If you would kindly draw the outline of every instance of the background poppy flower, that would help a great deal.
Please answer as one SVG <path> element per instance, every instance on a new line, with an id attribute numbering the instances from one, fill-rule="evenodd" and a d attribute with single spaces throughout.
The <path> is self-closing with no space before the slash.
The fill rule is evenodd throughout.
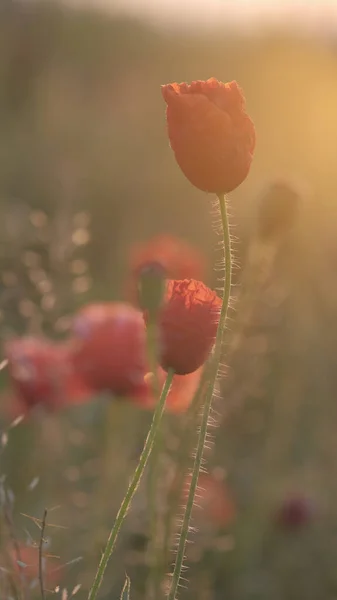
<path id="1" fill-rule="evenodd" d="M 166 408 L 169 412 L 178 413 L 185 412 L 191 403 L 198 388 L 203 370 L 203 366 L 188 375 L 174 375 L 171 387 L 166 400 Z M 154 408 L 157 401 L 154 397 L 152 391 L 152 386 L 150 386 L 148 397 L 140 404 L 145 408 Z M 159 377 L 162 384 L 164 383 L 167 374 L 159 367 Z M 146 381 L 150 384 L 153 375 L 150 372 L 146 377 Z"/>
<path id="2" fill-rule="evenodd" d="M 167 284 L 166 301 L 160 313 L 159 324 L 161 351 L 161 366 L 166 370 L 171 368 L 179 375 L 185 375 L 196 370 L 205 363 L 214 343 L 221 306 L 221 300 L 216 293 L 201 282 L 191 279 L 189 280 L 169 280 Z"/>
<path id="3" fill-rule="evenodd" d="M 142 313 L 128 304 L 118 303 L 100 303 L 86 306 L 75 316 L 73 324 L 74 341 L 72 354 L 76 371 L 90 388 L 97 391 L 109 391 L 118 396 L 141 395 L 146 393 L 147 387 L 143 377 L 148 370 L 146 366 L 146 333 Z"/>
<path id="4" fill-rule="evenodd" d="M 280 527 L 290 531 L 302 528 L 310 524 L 315 514 L 315 506 L 311 499 L 304 495 L 297 494 L 286 497 L 276 513 L 276 520 Z"/>
<path id="5" fill-rule="evenodd" d="M 43 405 L 49 409 L 56 409 L 69 403 L 80 402 L 91 396 L 91 392 L 75 372 L 71 361 L 70 348 L 68 344 L 57 344 L 41 338 L 25 337 L 21 338 L 15 338 L 6 342 L 5 347 L 5 354 L 8 361 L 8 368 L 14 393 L 14 411 L 18 412 L 20 402 L 22 406 L 22 412 L 26 412 L 38 404 Z"/>
<path id="6" fill-rule="evenodd" d="M 19 577 L 21 572 L 28 584 L 39 578 L 39 550 L 38 546 L 28 545 L 18 541 L 18 552 L 11 548 L 9 549 L 8 554 L 9 562 L 15 574 Z M 49 557 L 44 552 L 43 559 L 43 565 L 44 583 L 46 588 L 54 588 L 57 584 L 60 573 L 56 561 Z M 7 561 L 3 559 L 4 566 L 7 565 Z"/>
<path id="7" fill-rule="evenodd" d="M 225 527 L 234 520 L 236 513 L 236 509 L 234 501 L 225 483 L 219 480 L 212 475 L 205 473 L 200 473 L 198 483 L 196 499 L 193 511 L 194 518 L 199 514 L 200 518 L 205 518 L 211 521 L 217 527 Z M 186 503 L 191 483 L 191 475 L 188 475 L 185 481 L 182 497 L 183 503 Z"/>
<path id="8" fill-rule="evenodd" d="M 190 86 L 186 83 L 175 83 L 162 86 L 162 93 L 167 106 L 167 119 L 168 133 L 172 150 L 179 165 L 185 175 L 193 185 L 206 192 L 227 193 L 233 190 L 241 184 L 249 172 L 255 146 L 255 129 L 253 123 L 245 110 L 245 102 L 243 94 L 236 81 L 224 84 L 212 77 L 206 81 L 194 81 Z"/>
<path id="9" fill-rule="evenodd" d="M 174 279 L 188 279 L 193 278 L 199 280 L 203 280 L 206 273 L 206 261 L 200 252 L 184 241 L 174 236 L 166 234 L 156 236 L 144 243 L 135 245 L 131 250 L 129 260 L 129 264 L 131 275 L 131 279 L 128 283 L 128 287 L 127 294 L 131 301 L 137 303 L 137 288 L 140 275 L 143 269 L 153 265 L 157 265 L 162 268 L 166 277 Z"/>

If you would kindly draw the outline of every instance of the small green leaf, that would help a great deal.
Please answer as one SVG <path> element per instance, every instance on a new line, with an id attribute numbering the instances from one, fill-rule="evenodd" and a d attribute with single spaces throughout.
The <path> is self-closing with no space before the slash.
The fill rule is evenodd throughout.
<path id="1" fill-rule="evenodd" d="M 122 592 L 120 598 L 120 600 L 130 600 L 130 595 L 131 583 L 130 579 L 126 574 L 126 577 Z"/>

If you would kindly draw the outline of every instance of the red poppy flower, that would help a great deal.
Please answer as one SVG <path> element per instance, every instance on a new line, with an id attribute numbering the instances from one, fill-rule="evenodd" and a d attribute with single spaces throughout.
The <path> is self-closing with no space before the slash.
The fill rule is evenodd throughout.
<path id="1" fill-rule="evenodd" d="M 157 264 L 161 266 L 166 273 L 166 276 L 175 279 L 182 279 L 186 278 L 203 279 L 205 274 L 205 261 L 202 255 L 195 249 L 185 242 L 173 236 L 163 234 L 155 237 L 143 244 L 140 244 L 133 247 L 130 254 L 130 266 L 132 274 L 137 277 L 143 268 L 153 264 Z"/>
<path id="2" fill-rule="evenodd" d="M 174 375 L 171 387 L 166 400 L 166 409 L 170 412 L 177 413 L 181 413 L 187 410 L 193 399 L 199 385 L 201 377 L 203 371 L 203 367 L 202 367 L 187 375 Z M 140 404 L 145 408 L 154 408 L 157 401 L 154 397 L 151 389 L 150 388 L 148 395 Z M 164 384 L 166 374 L 160 367 L 159 372 L 159 377 L 162 384 Z M 146 376 L 146 380 L 150 385 L 152 377 L 151 373 Z"/>
<path id="3" fill-rule="evenodd" d="M 86 306 L 76 316 L 73 323 L 74 342 L 73 351 L 73 359 L 76 370 L 88 386 L 97 391 L 109 391 L 118 396 L 138 396 L 146 393 L 147 389 L 144 379 L 144 375 L 148 370 L 146 366 L 146 333 L 142 314 L 130 305 L 121 303 L 100 303 Z"/>
<path id="4" fill-rule="evenodd" d="M 224 482 L 220 481 L 213 476 L 205 473 L 200 473 L 198 481 L 197 494 L 193 511 L 194 519 L 199 515 L 201 519 L 206 517 L 211 522 L 218 527 L 225 527 L 234 520 L 236 513 L 236 509 L 234 501 L 227 487 Z M 188 475 L 185 481 L 182 498 L 184 504 L 186 504 L 191 482 L 191 475 Z"/>
<path id="5" fill-rule="evenodd" d="M 168 133 L 172 150 L 179 165 L 185 175 L 193 185 L 206 192 L 227 193 L 233 190 L 243 182 L 249 171 L 255 146 L 255 128 L 245 109 L 245 102 L 243 94 L 236 81 L 225 84 L 212 78 L 205 81 L 194 81 L 190 86 L 186 83 L 175 83 L 162 86 L 162 93 L 167 106 L 167 117 Z"/>
<path id="6" fill-rule="evenodd" d="M 307 526 L 312 520 L 315 514 L 315 506 L 311 499 L 303 495 L 296 494 L 285 499 L 281 506 L 279 508 L 276 515 L 278 524 L 284 528 L 290 530 L 295 530 Z"/>
<path id="7" fill-rule="evenodd" d="M 5 345 L 5 354 L 8 360 L 8 368 L 14 392 L 14 400 L 13 411 L 18 412 L 18 400 L 22 406 L 22 412 L 26 412 L 40 403 L 51 410 L 65 405 L 69 403 L 80 402 L 90 397 L 91 393 L 74 371 L 70 358 L 70 352 L 68 344 L 56 344 L 43 339 L 31 337 L 10 339 Z"/>
<path id="8" fill-rule="evenodd" d="M 39 577 L 39 550 L 38 546 L 27 545 L 20 542 L 18 544 L 18 552 L 11 548 L 9 550 L 8 555 L 9 561 L 14 573 L 19 577 L 21 573 L 29 585 L 30 583 Z M 58 582 L 59 571 L 57 563 L 52 558 L 45 555 L 44 552 L 43 561 L 44 585 L 48 588 L 55 587 Z M 7 562 L 5 558 L 3 558 L 3 566 L 7 567 Z"/>
<path id="9" fill-rule="evenodd" d="M 206 273 L 206 265 L 205 260 L 200 252 L 185 242 L 173 236 L 163 234 L 157 236 L 142 244 L 135 245 L 131 250 L 129 259 L 130 273 L 131 275 L 127 284 L 126 294 L 130 301 L 139 306 L 139 290 L 138 288 L 141 276 L 148 269 L 152 269 L 153 275 L 158 277 L 158 286 L 163 277 L 167 278 L 178 279 L 191 278 L 203 280 Z"/>
<path id="10" fill-rule="evenodd" d="M 161 311 L 159 319 L 159 325 L 161 348 L 161 365 L 165 370 L 172 368 L 179 376 L 194 372 L 205 363 L 215 340 L 221 305 L 221 300 L 216 293 L 201 282 L 192 279 L 190 280 L 169 280 L 167 286 L 166 301 Z"/>

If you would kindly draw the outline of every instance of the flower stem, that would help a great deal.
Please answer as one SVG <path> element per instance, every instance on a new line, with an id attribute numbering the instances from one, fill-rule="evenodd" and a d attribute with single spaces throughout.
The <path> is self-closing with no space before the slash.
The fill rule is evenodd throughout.
<path id="1" fill-rule="evenodd" d="M 174 482 L 169 490 L 167 503 L 168 509 L 164 522 L 164 540 L 163 544 L 164 548 L 164 566 L 168 563 L 169 556 L 170 542 L 173 526 L 176 515 L 182 496 L 184 482 L 186 477 L 191 456 L 192 445 L 198 416 L 202 402 L 202 395 L 205 388 L 207 376 L 207 368 L 205 367 L 202 374 L 201 380 L 186 414 L 185 425 L 181 432 L 179 449 L 177 454 L 176 473 L 174 478 Z"/>
<path id="2" fill-rule="evenodd" d="M 163 445 L 163 431 L 159 429 L 154 443 L 148 467 L 147 492 L 148 507 L 150 519 L 150 536 L 147 554 L 150 568 L 150 572 L 147 584 L 147 596 L 148 600 L 157 600 L 160 593 L 161 574 L 160 569 L 161 562 L 158 555 L 159 551 L 157 540 L 157 531 L 159 524 L 159 517 L 157 509 L 158 497 L 158 487 L 160 484 L 160 455 Z M 156 402 L 160 399 L 160 383 L 158 373 L 158 331 L 156 319 L 151 318 L 147 326 L 147 352 L 150 370 L 153 374 L 152 385 L 154 397 Z"/>
<path id="3" fill-rule="evenodd" d="M 120 530 L 131 504 L 133 498 L 143 474 L 152 450 L 153 446 L 160 424 L 165 407 L 165 403 L 172 381 L 174 373 L 173 370 L 169 370 L 166 379 L 159 401 L 156 407 L 150 429 L 147 437 L 137 466 L 135 470 L 127 491 L 119 510 L 97 570 L 93 584 L 89 592 L 88 600 L 96 600 L 100 588 L 103 580 L 105 570 L 113 550 Z"/>
<path id="4" fill-rule="evenodd" d="M 150 372 L 152 373 L 151 383 L 152 387 L 152 391 L 156 400 L 159 400 L 161 388 L 158 373 L 158 358 L 159 354 L 158 349 L 158 330 L 157 323 L 155 319 L 151 319 L 147 325 L 147 357 L 148 359 Z"/>
<path id="5" fill-rule="evenodd" d="M 229 305 L 231 286 L 231 246 L 228 219 L 224 194 L 218 194 L 223 232 L 225 259 L 225 278 L 223 298 L 213 355 L 211 361 L 209 376 L 209 380 L 207 388 L 196 451 L 196 455 L 192 472 L 192 477 L 180 534 L 176 560 L 173 572 L 171 585 L 167 600 L 175 600 L 180 579 L 185 553 L 187 539 L 189 531 L 189 526 L 203 455 L 207 432 L 208 421 L 211 407 L 214 386 L 218 372 L 225 329 L 225 324 Z"/>

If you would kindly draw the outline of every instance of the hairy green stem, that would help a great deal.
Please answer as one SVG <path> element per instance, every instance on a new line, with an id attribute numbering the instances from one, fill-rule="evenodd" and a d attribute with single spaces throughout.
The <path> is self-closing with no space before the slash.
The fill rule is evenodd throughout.
<path id="1" fill-rule="evenodd" d="M 172 532 L 174 519 L 182 496 L 183 486 L 186 476 L 190 459 L 190 453 L 198 415 L 200 409 L 202 394 L 205 388 L 207 377 L 207 366 L 205 366 L 199 385 L 187 410 L 184 427 L 181 433 L 180 443 L 176 465 L 176 474 L 172 485 L 169 491 L 167 500 L 168 510 L 164 522 L 163 546 L 164 558 L 164 566 L 166 569 L 169 557 L 170 541 Z"/>
<path id="2" fill-rule="evenodd" d="M 157 508 L 158 497 L 158 487 L 160 484 L 160 453 L 163 446 L 163 433 L 161 429 L 157 433 L 148 466 L 147 493 L 148 505 L 150 520 L 150 538 L 147 552 L 150 570 L 147 586 L 147 596 L 148 600 L 158 600 L 160 593 L 161 575 L 161 571 L 160 567 L 161 561 L 158 555 L 159 549 L 157 542 L 157 530 L 159 525 L 158 520 L 159 520 Z M 158 333 L 156 319 L 151 319 L 147 326 L 147 352 L 150 370 L 153 374 L 152 385 L 154 397 L 156 402 L 159 400 L 160 392 L 160 383 L 158 373 L 158 353 L 157 335 Z"/>
<path id="3" fill-rule="evenodd" d="M 223 298 L 219 321 L 213 354 L 210 367 L 209 378 L 203 410 L 197 446 L 190 487 L 185 510 L 179 541 L 176 560 L 173 572 L 171 585 L 167 600 L 175 600 L 181 574 L 185 553 L 191 515 L 202 461 L 207 432 L 208 421 L 211 407 L 214 386 L 218 372 L 225 329 L 225 324 L 229 305 L 231 286 L 231 249 L 228 219 L 224 194 L 218 194 L 220 208 L 223 232 L 225 259 L 225 278 Z"/>
<path id="4" fill-rule="evenodd" d="M 97 570 L 93 584 L 89 592 L 88 600 L 96 600 L 98 592 L 101 586 L 107 565 L 114 548 L 119 532 L 129 509 L 133 498 L 143 474 L 152 450 L 153 446 L 161 421 L 165 406 L 166 399 L 171 385 L 174 373 L 173 370 L 169 370 L 166 379 L 161 395 L 160 399 L 156 407 L 150 429 L 143 448 L 139 461 L 117 515 L 115 522 L 111 531 Z"/>

